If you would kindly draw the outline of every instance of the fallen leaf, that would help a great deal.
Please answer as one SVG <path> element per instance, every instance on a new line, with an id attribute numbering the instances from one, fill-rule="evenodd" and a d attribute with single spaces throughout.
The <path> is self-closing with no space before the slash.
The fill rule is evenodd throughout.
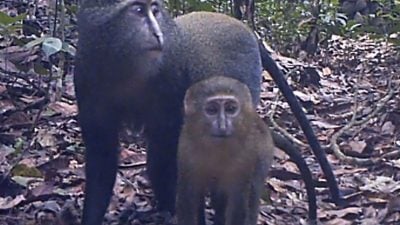
<path id="1" fill-rule="evenodd" d="M 400 190 L 400 181 L 396 181 L 392 179 L 394 178 L 382 176 L 377 176 L 375 180 L 368 180 L 368 182 L 364 186 L 360 186 L 360 190 L 373 192 L 389 194 L 393 193 L 399 190 Z"/>
<path id="2" fill-rule="evenodd" d="M 10 209 L 14 207 L 20 203 L 21 202 L 25 200 L 25 197 L 22 195 L 18 195 L 14 198 L 10 197 L 6 197 L 4 198 L 0 197 L 0 209 L 5 210 Z"/>
<path id="3" fill-rule="evenodd" d="M 361 213 L 362 213 L 362 209 L 359 207 L 347 207 L 347 208 L 335 210 L 327 210 L 321 213 L 321 216 L 325 215 L 323 216 L 327 218 L 328 218 L 332 216 L 337 216 L 335 217 L 342 218 L 348 216 L 350 215 L 348 214 L 353 214 L 353 216 L 355 216 Z"/>
<path id="4" fill-rule="evenodd" d="M 335 129 L 340 127 L 340 126 L 333 124 L 327 123 L 329 122 L 319 121 L 311 121 L 312 124 L 322 129 Z"/>
<path id="5" fill-rule="evenodd" d="M 363 140 L 361 141 L 350 141 L 349 144 L 352 150 L 353 151 L 361 154 L 364 150 L 367 145 L 367 143 Z"/>
<path id="6" fill-rule="evenodd" d="M 327 76 L 332 74 L 332 70 L 328 67 L 324 67 L 322 70 L 322 72 L 323 76 Z"/>
<path id="7" fill-rule="evenodd" d="M 57 101 L 57 102 L 50 103 L 48 107 L 50 109 L 57 113 L 61 113 L 64 116 L 71 116 L 77 114 L 77 107 L 76 105 L 72 105 L 61 101 Z"/>
<path id="8" fill-rule="evenodd" d="M 322 224 L 327 225 L 351 225 L 354 223 L 351 221 L 340 218 L 334 218 L 334 219 L 327 221 Z"/>
<path id="9" fill-rule="evenodd" d="M 386 121 L 383 125 L 381 129 L 381 133 L 384 135 L 392 135 L 394 132 L 396 128 L 391 121 Z"/>

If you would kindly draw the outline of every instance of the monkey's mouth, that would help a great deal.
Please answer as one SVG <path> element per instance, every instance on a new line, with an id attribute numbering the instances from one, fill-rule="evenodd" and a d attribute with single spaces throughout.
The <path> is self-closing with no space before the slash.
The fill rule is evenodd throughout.
<path id="1" fill-rule="evenodd" d="M 153 52 L 161 52 L 163 48 L 163 46 L 159 43 L 151 42 L 153 43 L 149 43 L 146 45 L 142 46 L 142 48 L 144 51 Z"/>
<path id="2" fill-rule="evenodd" d="M 155 52 L 161 52 L 162 50 L 162 46 L 160 45 L 156 45 L 158 46 L 152 46 L 144 49 L 147 51 L 152 52 L 154 51 Z"/>
<path id="3" fill-rule="evenodd" d="M 162 51 L 162 47 L 153 46 L 153 47 L 146 48 L 144 49 L 145 53 L 148 57 L 154 58 L 158 58 L 161 57 Z"/>
<path id="4" fill-rule="evenodd" d="M 220 139 L 225 138 L 226 138 L 230 136 L 231 134 L 228 132 L 215 132 L 211 134 L 213 135 L 212 136 L 216 138 L 222 138 Z"/>

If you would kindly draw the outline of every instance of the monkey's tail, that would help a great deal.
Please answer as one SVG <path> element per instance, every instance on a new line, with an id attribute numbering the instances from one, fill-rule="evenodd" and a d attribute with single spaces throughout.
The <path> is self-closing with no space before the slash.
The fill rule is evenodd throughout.
<path id="1" fill-rule="evenodd" d="M 307 194 L 308 198 L 308 210 L 309 224 L 312 225 L 317 224 L 317 214 L 316 195 L 314 182 L 310 171 L 305 161 L 297 148 L 281 135 L 275 132 L 272 132 L 273 138 L 275 146 L 279 148 L 284 151 L 297 166 L 299 169 L 305 184 Z"/>
<path id="2" fill-rule="evenodd" d="M 312 150 L 318 161 L 327 180 L 328 186 L 330 190 L 331 196 L 336 205 L 342 205 L 344 202 L 334 174 L 330 164 L 326 157 L 325 151 L 321 147 L 318 140 L 315 135 L 309 122 L 301 108 L 299 103 L 293 92 L 287 82 L 283 74 L 280 70 L 277 65 L 271 57 L 260 38 L 258 38 L 259 42 L 259 46 L 262 62 L 263 68 L 267 70 L 272 77 L 278 87 L 289 104 L 307 139 Z"/>

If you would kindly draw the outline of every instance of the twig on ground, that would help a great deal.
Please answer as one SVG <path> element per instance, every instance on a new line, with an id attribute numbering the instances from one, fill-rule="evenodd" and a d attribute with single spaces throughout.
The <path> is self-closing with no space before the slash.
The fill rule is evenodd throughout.
<path id="1" fill-rule="evenodd" d="M 343 127 L 337 132 L 332 135 L 330 142 L 330 146 L 336 157 L 341 160 L 350 164 L 354 164 L 362 166 L 366 166 L 370 165 L 375 164 L 383 160 L 383 154 L 381 157 L 371 158 L 367 159 L 348 156 L 341 151 L 339 146 L 337 142 L 338 139 L 341 135 L 355 126 L 360 126 L 368 122 L 378 114 L 379 112 L 394 95 L 396 91 L 394 88 L 389 88 L 387 95 L 380 99 L 377 103 L 375 109 L 362 119 L 356 121 L 358 112 L 357 111 L 357 107 L 354 107 L 353 117 L 350 122 Z M 357 103 L 354 104 L 357 105 Z"/>

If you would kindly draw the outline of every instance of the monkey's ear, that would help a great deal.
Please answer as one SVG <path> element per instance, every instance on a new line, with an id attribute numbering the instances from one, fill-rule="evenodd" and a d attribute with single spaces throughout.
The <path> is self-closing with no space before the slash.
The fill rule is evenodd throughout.
<path id="1" fill-rule="evenodd" d="M 195 100 L 193 100 L 192 93 L 191 89 L 189 89 L 186 93 L 185 97 L 184 98 L 184 114 L 188 115 L 189 114 L 193 114 L 195 111 L 195 103 L 194 105 Z"/>

